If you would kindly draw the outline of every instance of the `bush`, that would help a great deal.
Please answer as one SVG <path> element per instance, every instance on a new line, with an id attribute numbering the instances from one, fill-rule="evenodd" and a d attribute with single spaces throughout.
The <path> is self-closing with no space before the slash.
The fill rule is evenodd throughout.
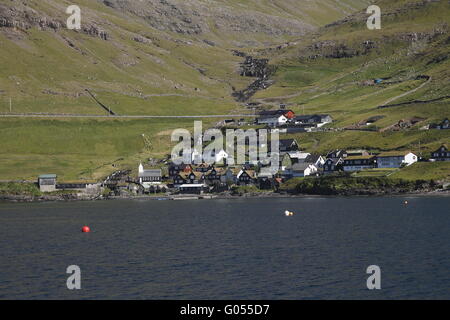
<path id="1" fill-rule="evenodd" d="M 26 195 L 39 196 L 42 194 L 39 189 L 37 185 L 38 184 L 30 183 L 21 183 L 10 182 L 6 183 L 0 183 L 0 194 L 13 195 Z"/>
<path id="2" fill-rule="evenodd" d="M 242 195 L 250 193 L 264 192 L 258 188 L 254 185 L 243 185 L 241 186 L 233 186 L 231 190 L 233 195 Z"/>
<path id="3" fill-rule="evenodd" d="M 338 176 L 325 176 L 319 178 L 307 177 L 302 180 L 297 180 L 295 186 L 288 191 L 295 192 L 293 193 L 310 194 L 337 195 L 340 194 L 365 194 L 388 193 L 395 192 L 399 193 L 406 192 L 411 192 L 426 189 L 433 185 L 433 181 L 420 180 L 412 181 L 400 179 L 394 179 L 383 177 L 360 177 Z"/>

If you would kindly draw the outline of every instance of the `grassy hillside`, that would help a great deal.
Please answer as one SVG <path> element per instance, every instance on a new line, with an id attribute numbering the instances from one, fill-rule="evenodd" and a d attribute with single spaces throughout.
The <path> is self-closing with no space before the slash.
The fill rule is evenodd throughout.
<path id="1" fill-rule="evenodd" d="M 124 169 L 131 169 L 136 170 L 140 161 L 145 163 L 149 157 L 163 158 L 171 152 L 171 145 L 176 144 L 171 142 L 170 137 L 173 130 L 179 128 L 193 129 L 193 120 L 179 120 L 175 122 L 170 119 L 146 120 L 113 120 L 69 119 L 47 120 L 25 119 L 0 119 L 0 134 L 2 138 L 0 160 L 0 180 L 35 180 L 37 175 L 48 172 L 55 173 L 62 179 L 67 181 L 92 180 L 100 179 L 117 170 Z M 146 149 L 142 134 L 151 137 L 151 150 Z M 204 126 L 212 124 L 204 121 Z"/>
<path id="2" fill-rule="evenodd" d="M 0 1 L 0 17 L 6 21 L 0 28 L 0 112 L 9 112 L 11 97 L 13 112 L 46 112 L 96 114 L 105 112 L 86 94 L 85 89 L 89 89 L 115 112 L 122 114 L 179 114 L 187 112 L 204 114 L 230 111 L 237 106 L 231 95 L 232 87 L 245 87 L 251 80 L 240 78 L 236 70 L 242 59 L 233 55 L 231 49 L 254 45 L 281 43 L 363 7 L 367 1 L 361 0 L 348 0 L 335 3 L 329 0 L 318 0 L 316 5 L 300 1 L 226 1 L 213 1 L 206 4 L 200 0 L 174 1 L 175 7 L 163 1 L 100 1 L 84 0 L 76 2 L 81 9 L 82 31 L 68 31 L 64 24 L 68 16 L 65 11 L 72 1 L 41 0 L 24 3 Z M 326 15 L 318 19 L 322 8 L 326 8 Z"/>
<path id="3" fill-rule="evenodd" d="M 414 1 L 376 1 L 382 11 L 382 30 L 368 30 L 366 26 L 367 13 L 360 12 L 321 29 L 318 33 L 281 50 L 264 50 L 260 54 L 271 58 L 271 63 L 279 68 L 273 78 L 277 81 L 273 86 L 256 94 L 254 100 L 264 108 L 270 108 L 286 102 L 297 114 L 330 113 L 336 121 L 328 127 L 343 128 L 354 126 L 376 115 L 381 119 L 369 127 L 375 132 L 359 131 L 337 131 L 294 135 L 305 148 L 312 151 L 321 152 L 336 148 L 366 148 L 374 150 L 411 149 L 427 153 L 442 143 L 450 141 L 450 131 L 419 131 L 424 125 L 450 117 L 450 99 L 444 97 L 450 93 L 450 48 L 448 18 L 450 4 L 446 1 Z M 425 119 L 410 128 L 396 132 L 385 129 L 401 120 L 407 120 L 415 117 Z M 426 103 L 414 103 L 384 108 L 377 107 L 388 104 L 398 104 L 415 100 L 426 101 L 440 98 L 444 99 Z M 382 83 L 375 85 L 367 85 L 367 81 L 379 78 L 384 79 Z"/>
<path id="4" fill-rule="evenodd" d="M 382 9 L 382 30 L 367 30 L 365 8 L 370 1 L 361 0 L 317 1 L 278 0 L 174 1 L 106 1 L 79 0 L 77 4 L 82 8 L 82 31 L 70 31 L 63 26 L 67 17 L 65 10 L 71 1 L 42 0 L 23 3 L 0 0 L 0 113 L 10 113 L 10 98 L 13 113 L 34 112 L 95 115 L 107 113 L 84 90 L 89 89 L 97 99 L 120 115 L 189 115 L 243 113 L 251 111 L 234 100 L 232 92 L 246 87 L 255 79 L 239 77 L 238 68 L 244 58 L 233 55 L 234 49 L 269 58 L 277 71 L 272 77 L 276 84 L 257 93 L 252 99 L 264 108 L 273 108 L 284 102 L 297 113 L 330 113 L 336 121 L 330 127 L 341 128 L 353 126 L 374 116 L 381 118 L 372 125 L 374 131 L 336 131 L 293 135 L 306 150 L 323 153 L 334 148 L 366 148 L 372 150 L 410 149 L 425 154 L 450 138 L 449 131 L 419 130 L 423 125 L 450 117 L 449 99 L 425 103 L 415 103 L 387 108 L 377 108 L 381 105 L 440 98 L 450 93 L 448 1 L 375 1 Z M 47 119 L 0 118 L 0 180 L 33 179 L 40 173 L 57 173 L 62 180 L 99 179 L 118 169 L 135 168 L 137 162 L 150 157 L 161 157 L 170 152 L 169 136 L 172 129 L 193 127 L 193 120 L 173 119 L 169 120 Z M 388 130 L 376 131 L 413 117 L 425 119 L 408 129 L 395 132 Z M 153 151 L 144 150 L 142 132 L 153 141 Z M 385 78 L 380 85 L 367 85 L 367 80 Z"/>

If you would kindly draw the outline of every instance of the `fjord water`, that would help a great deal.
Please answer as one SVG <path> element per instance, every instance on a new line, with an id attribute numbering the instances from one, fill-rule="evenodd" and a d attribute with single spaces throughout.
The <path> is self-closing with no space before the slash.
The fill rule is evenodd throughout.
<path id="1" fill-rule="evenodd" d="M 124 200 L 91 202 L 14 204 L 0 203 L 0 299 L 353 299 L 450 299 L 450 197 L 430 197 L 318 198 L 204 200 L 184 201 Z M 81 290 L 68 290 L 66 268 L 70 265 L 78 265 L 81 269 Z M 368 290 L 366 269 L 370 265 L 378 265 L 381 269 L 381 290 Z M 90 225 L 91 233 L 81 234 L 82 225 Z M 293 210 L 296 214 L 292 217 L 285 217 L 284 210 Z"/>

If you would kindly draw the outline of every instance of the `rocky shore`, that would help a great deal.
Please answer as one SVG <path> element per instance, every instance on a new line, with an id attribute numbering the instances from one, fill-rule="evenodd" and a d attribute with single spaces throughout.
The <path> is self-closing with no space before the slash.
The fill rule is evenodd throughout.
<path id="1" fill-rule="evenodd" d="M 217 194 L 209 194 L 199 195 L 195 194 L 171 195 L 162 195 L 159 197 L 142 195 L 138 196 L 115 196 L 105 197 L 99 196 L 95 197 L 81 196 L 75 194 L 53 195 L 31 196 L 33 195 L 0 195 L 0 202 L 28 203 L 35 202 L 61 202 L 84 201 L 113 200 L 134 200 L 138 199 L 143 200 L 170 200 L 174 201 L 185 200 L 199 200 L 222 199 L 238 199 L 261 198 L 290 198 L 313 197 L 372 197 L 395 196 L 450 196 L 450 190 L 436 190 L 426 191 L 404 192 L 388 192 L 381 190 L 378 192 L 344 192 L 337 194 L 320 194 L 302 193 L 274 192 L 270 191 L 264 192 L 252 192 L 238 195 L 229 193 Z"/>

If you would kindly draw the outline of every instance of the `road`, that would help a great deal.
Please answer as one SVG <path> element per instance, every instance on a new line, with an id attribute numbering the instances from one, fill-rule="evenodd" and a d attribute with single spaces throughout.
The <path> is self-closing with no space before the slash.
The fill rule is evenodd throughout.
<path id="1" fill-rule="evenodd" d="M 144 115 L 97 115 L 75 114 L 57 114 L 35 113 L 1 113 L 0 117 L 5 118 L 21 117 L 26 118 L 92 118 L 115 119 L 151 119 L 174 118 L 184 119 L 189 118 L 234 118 L 238 117 L 243 118 L 253 118 L 256 116 L 251 114 L 241 115 L 237 114 L 221 115 L 197 115 L 175 116 L 166 116 Z"/>

